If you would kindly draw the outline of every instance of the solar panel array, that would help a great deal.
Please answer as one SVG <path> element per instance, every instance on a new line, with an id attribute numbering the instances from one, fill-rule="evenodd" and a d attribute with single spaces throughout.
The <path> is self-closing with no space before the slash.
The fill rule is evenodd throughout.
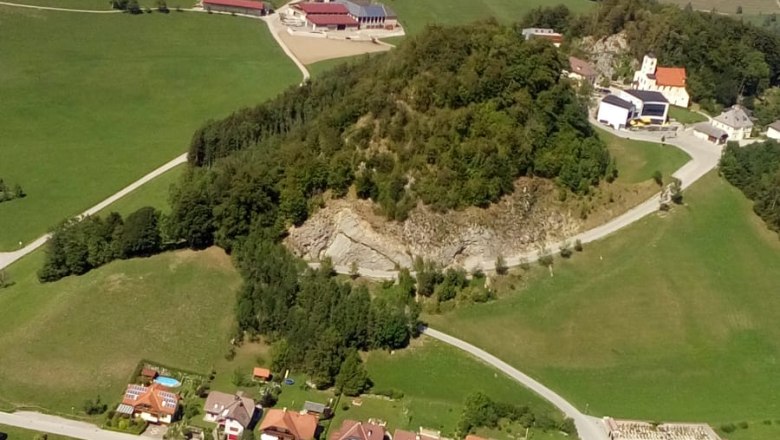
<path id="1" fill-rule="evenodd" d="M 126 393 L 126 398 L 129 398 L 136 401 L 139 397 L 147 392 L 147 387 L 132 384 L 128 386 Z"/>
<path id="2" fill-rule="evenodd" d="M 162 403 L 163 407 L 170 407 L 175 408 L 177 405 L 178 399 L 176 395 L 170 392 L 160 391 L 158 395 L 162 399 Z"/>

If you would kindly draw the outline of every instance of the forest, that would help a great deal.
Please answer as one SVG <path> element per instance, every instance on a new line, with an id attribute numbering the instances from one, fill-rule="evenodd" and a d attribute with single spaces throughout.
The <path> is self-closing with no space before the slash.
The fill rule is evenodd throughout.
<path id="1" fill-rule="evenodd" d="M 714 13 L 694 11 L 691 7 L 681 8 L 673 4 L 662 4 L 649 0 L 602 0 L 590 14 L 574 15 L 563 6 L 538 9 L 527 15 L 521 24 L 525 26 L 552 26 L 565 32 L 568 37 L 603 37 L 624 31 L 629 44 L 631 56 L 641 60 L 646 53 L 653 53 L 658 57 L 659 65 L 687 67 L 687 89 L 693 100 L 709 111 L 716 111 L 724 106 L 733 105 L 743 98 L 745 105 L 752 107 L 752 101 L 770 87 L 780 85 L 780 34 L 728 16 Z"/>
<path id="2" fill-rule="evenodd" d="M 771 140 L 764 142 L 742 147 L 735 143 L 729 143 L 725 149 L 720 162 L 720 173 L 732 184 L 743 192 L 750 199 L 754 202 L 753 208 L 756 214 L 761 217 L 770 229 L 780 233 L 780 144 Z"/>

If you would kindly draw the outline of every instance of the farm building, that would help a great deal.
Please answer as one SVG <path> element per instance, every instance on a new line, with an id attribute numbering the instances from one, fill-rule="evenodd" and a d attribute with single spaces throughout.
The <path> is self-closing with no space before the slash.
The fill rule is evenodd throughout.
<path id="1" fill-rule="evenodd" d="M 217 391 L 211 391 L 208 396 L 204 405 L 205 421 L 217 423 L 219 427 L 223 429 L 226 440 L 237 440 L 241 438 L 243 432 L 251 423 L 255 413 L 255 402 L 251 399 L 243 396 L 243 393 L 239 391 L 235 394 L 229 394 Z"/>
<path id="2" fill-rule="evenodd" d="M 554 29 L 546 28 L 526 28 L 522 30 L 522 34 L 525 38 L 527 40 L 539 38 L 549 40 L 555 47 L 559 47 L 563 41 L 563 35 L 554 31 Z"/>
<path id="3" fill-rule="evenodd" d="M 630 119 L 632 119 L 636 111 L 635 105 L 628 101 L 613 95 L 608 95 L 602 99 L 599 105 L 597 116 L 597 120 L 602 123 L 611 126 L 616 129 L 621 129 L 626 128 Z"/>
<path id="4" fill-rule="evenodd" d="M 753 123 L 750 113 L 743 107 L 738 105 L 734 105 L 712 119 L 713 126 L 724 131 L 728 134 L 728 139 L 732 141 L 738 141 L 752 137 Z"/>
<path id="5" fill-rule="evenodd" d="M 334 2 L 342 4 L 347 8 L 350 16 L 358 21 L 361 29 L 386 29 L 391 30 L 398 27 L 397 15 L 392 10 L 382 3 L 373 3 L 369 0 L 333 0 Z"/>
<path id="6" fill-rule="evenodd" d="M 592 64 L 587 61 L 575 57 L 569 56 L 569 64 L 568 77 L 581 83 L 586 82 L 591 85 L 594 85 L 598 74 Z"/>
<path id="7" fill-rule="evenodd" d="M 249 15 L 262 16 L 267 15 L 270 11 L 265 3 L 251 0 L 203 0 L 202 5 L 203 8 L 210 11 L 221 12 L 237 13 Z"/>
<path id="8" fill-rule="evenodd" d="M 620 91 L 620 98 L 633 104 L 637 108 L 634 117 L 646 122 L 654 124 L 663 124 L 668 120 L 669 102 L 661 92 L 629 89 Z"/>
<path id="9" fill-rule="evenodd" d="M 686 72 L 685 68 L 677 67 L 657 67 L 657 59 L 651 54 L 644 56 L 641 68 L 635 72 L 633 82 L 633 87 L 638 90 L 660 92 L 667 100 L 670 104 L 682 107 L 688 107 L 690 98 L 686 88 Z"/>
<path id="10" fill-rule="evenodd" d="M 294 17 L 302 19 L 312 31 L 333 30 L 355 30 L 360 28 L 359 21 L 349 15 L 349 11 L 345 5 L 338 3 L 331 2 L 327 3 L 311 2 L 299 3 L 292 6 L 291 10 Z"/>
<path id="11" fill-rule="evenodd" d="M 728 134 L 724 131 L 715 127 L 708 122 L 702 122 L 693 126 L 693 133 L 695 137 L 717 144 L 724 144 L 728 138 Z"/>
<path id="12" fill-rule="evenodd" d="M 767 127 L 767 137 L 771 139 L 780 140 L 780 120 L 774 122 Z"/>
<path id="13" fill-rule="evenodd" d="M 179 400 L 179 396 L 160 385 L 155 383 L 148 387 L 134 384 L 128 385 L 122 401 L 116 411 L 121 414 L 138 417 L 148 422 L 153 423 L 170 424 L 177 409 Z"/>

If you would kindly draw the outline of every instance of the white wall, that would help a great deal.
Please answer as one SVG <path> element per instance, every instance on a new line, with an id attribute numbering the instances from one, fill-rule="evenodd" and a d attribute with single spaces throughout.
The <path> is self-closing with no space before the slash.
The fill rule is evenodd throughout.
<path id="1" fill-rule="evenodd" d="M 601 102 L 599 106 L 597 117 L 598 121 L 609 125 L 616 129 L 625 128 L 629 115 L 629 110 L 605 102 Z"/>
<path id="2" fill-rule="evenodd" d="M 771 139 L 773 139 L 780 140 L 780 131 L 770 127 L 767 132 L 767 137 Z"/>

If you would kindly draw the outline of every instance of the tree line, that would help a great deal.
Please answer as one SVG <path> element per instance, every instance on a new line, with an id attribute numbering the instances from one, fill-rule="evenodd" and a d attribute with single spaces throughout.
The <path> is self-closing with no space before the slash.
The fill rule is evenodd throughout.
<path id="1" fill-rule="evenodd" d="M 764 142 L 741 147 L 737 143 L 729 142 L 724 151 L 720 163 L 720 173 L 733 185 L 739 189 L 750 199 L 754 202 L 753 207 L 756 214 L 761 217 L 771 230 L 780 232 L 780 143 L 772 140 Z"/>
<path id="2" fill-rule="evenodd" d="M 673 4 L 663 4 L 650 0 L 602 0 L 592 12 L 580 15 L 573 14 L 565 6 L 537 9 L 524 18 L 522 25 L 549 25 L 564 32 L 571 38 L 590 35 L 599 38 L 625 31 L 632 57 L 640 59 L 647 53 L 656 54 L 659 65 L 687 67 L 687 89 L 692 99 L 711 111 L 737 103 L 743 98 L 747 98 L 745 104 L 749 105 L 769 87 L 780 85 L 780 34 L 721 14 L 695 11 L 690 7 L 680 8 Z"/>
<path id="3" fill-rule="evenodd" d="M 576 435 L 577 431 L 573 420 L 569 418 L 563 419 L 557 416 L 537 411 L 526 405 L 519 405 L 495 401 L 489 396 L 481 392 L 477 392 L 467 396 L 458 425 L 458 437 L 463 438 L 469 434 L 473 434 L 477 428 L 498 428 L 502 421 L 516 423 L 525 428 L 535 427 L 547 431 L 561 431 L 569 435 Z"/>
<path id="4" fill-rule="evenodd" d="M 99 216 L 89 216 L 82 219 L 71 219 L 61 224 L 52 232 L 52 236 L 46 245 L 44 263 L 37 276 L 41 282 L 52 282 L 70 275 L 80 275 L 118 258 L 130 258 L 140 256 L 148 256 L 159 252 L 162 248 L 162 238 L 160 226 L 160 213 L 151 207 L 143 207 L 124 218 L 116 212 L 112 212 L 104 219 Z"/>
<path id="5" fill-rule="evenodd" d="M 15 184 L 12 186 L 7 185 L 1 177 L 0 180 L 0 203 L 5 201 L 9 201 L 14 199 L 26 197 L 26 194 L 22 188 L 19 184 Z"/>

